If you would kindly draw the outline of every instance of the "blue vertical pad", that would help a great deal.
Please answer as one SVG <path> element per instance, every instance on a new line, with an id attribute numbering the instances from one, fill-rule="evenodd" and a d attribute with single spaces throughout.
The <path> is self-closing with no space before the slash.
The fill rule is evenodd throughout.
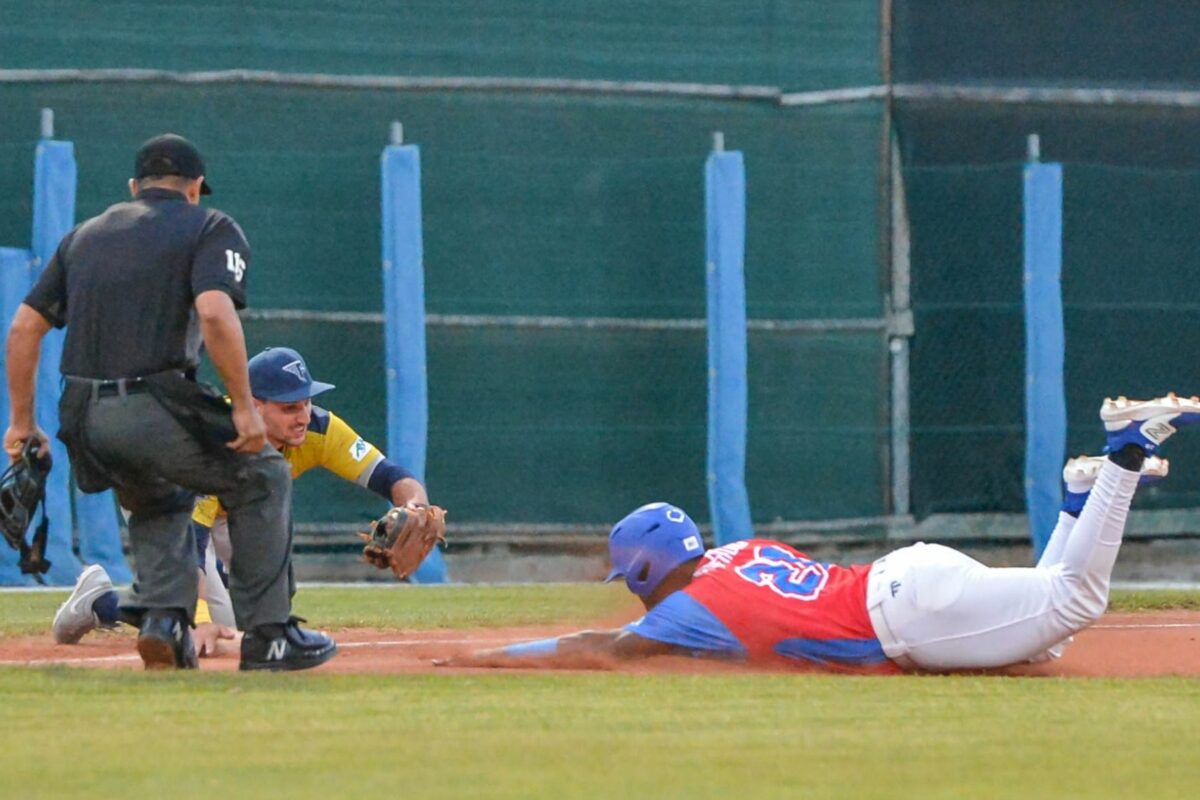
<path id="1" fill-rule="evenodd" d="M 413 145 L 393 145 L 385 148 L 381 159 L 383 270 L 388 421 L 388 455 L 424 482 L 428 421 L 420 156 L 419 148 Z M 440 551 L 434 548 L 413 577 L 417 583 L 444 583 L 447 579 L 446 567 Z"/>
<path id="2" fill-rule="evenodd" d="M 27 250 L 10 248 L 0 248 L 0 317 L 6 332 L 17 308 L 28 292 L 31 285 L 31 273 L 32 253 Z M 34 581 L 31 577 L 22 574 L 18 566 L 19 553 L 0 542 L 0 585 L 32 585 Z M 9 416 L 9 408 L 6 375 L 7 366 L 4 348 L 0 347 L 0 382 L 4 386 L 0 393 L 0 423 L 7 427 Z"/>
<path id="3" fill-rule="evenodd" d="M 707 483 L 715 540 L 718 545 L 752 536 L 753 532 L 745 476 L 747 425 L 747 349 L 744 262 L 745 238 L 745 170 L 741 152 L 713 152 L 706 162 L 706 246 L 707 280 L 708 394 Z"/>
<path id="4" fill-rule="evenodd" d="M 46 505 L 50 518 L 47 556 L 52 565 L 45 577 L 48 584 L 71 585 L 82 568 L 72 550 L 72 506 L 67 453 L 63 444 L 56 438 L 61 377 L 60 366 L 64 332 L 53 328 L 43 339 L 36 391 L 37 422 L 51 438 L 54 463 L 46 485 Z M 60 241 L 74 225 L 76 177 L 73 143 L 42 139 L 35 150 L 32 236 L 33 270 L 34 283 L 53 255 Z"/>
<path id="5" fill-rule="evenodd" d="M 1026 435 L 1025 490 L 1032 542 L 1037 557 L 1043 551 L 1056 523 L 1061 501 L 1061 469 L 1065 458 L 1066 422 L 1064 371 L 1065 342 L 1061 279 L 1062 257 L 1063 179 L 1062 165 L 1031 163 L 1024 170 L 1024 294 L 1026 345 Z"/>

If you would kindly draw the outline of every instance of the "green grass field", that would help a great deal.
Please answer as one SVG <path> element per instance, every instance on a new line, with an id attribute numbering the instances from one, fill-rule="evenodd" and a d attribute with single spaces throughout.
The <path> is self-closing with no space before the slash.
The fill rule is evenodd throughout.
<path id="1" fill-rule="evenodd" d="M 807 675 L 488 672 L 405 676 L 178 674 L 99 670 L 0 668 L 0 798 L 211 797 L 321 798 L 410 796 L 423 798 L 636 797 L 974 798 L 1195 797 L 1200 788 L 1200 681 L 1179 678 L 1126 680 L 971 677 L 854 677 Z M 595 621 L 630 608 L 618 588 L 567 586 L 304 589 L 297 608 L 323 626 L 458 627 Z M 7 634 L 43 631 L 62 593 L 0 594 L 0 629 Z M 1129 609 L 1194 604 L 1194 595 L 1117 595 L 1113 605 Z"/>

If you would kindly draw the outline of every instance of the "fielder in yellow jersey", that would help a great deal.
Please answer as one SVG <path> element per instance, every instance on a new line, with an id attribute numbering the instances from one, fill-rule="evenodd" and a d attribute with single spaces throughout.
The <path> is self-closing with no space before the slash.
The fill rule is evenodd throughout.
<path id="1" fill-rule="evenodd" d="M 390 501 L 394 501 L 391 490 L 396 481 L 412 477 L 407 471 L 391 462 L 372 444 L 361 437 L 343 420 L 335 414 L 318 406 L 311 405 L 310 421 L 306 427 L 303 439 L 299 445 L 284 444 L 280 449 L 291 470 L 294 479 L 314 468 L 320 467 L 346 480 L 377 492 Z M 210 529 L 223 512 L 215 495 L 198 499 L 193 515 L 193 521 Z"/>
<path id="2" fill-rule="evenodd" d="M 428 504 L 425 488 L 407 469 L 389 460 L 336 415 L 312 404 L 312 398 L 335 387 L 313 379 L 301 354 L 290 348 L 283 347 L 266 349 L 248 361 L 251 391 L 266 427 L 269 444 L 280 450 L 291 467 L 293 479 L 318 466 L 372 491 L 396 506 Z M 217 637 L 231 636 L 231 603 L 215 559 L 227 566 L 234 557 L 223 513 L 214 498 L 202 498 L 192 513 L 203 578 L 201 612 L 208 611 L 212 625 L 204 625 L 198 618 L 195 638 L 198 651 L 214 650 Z"/>

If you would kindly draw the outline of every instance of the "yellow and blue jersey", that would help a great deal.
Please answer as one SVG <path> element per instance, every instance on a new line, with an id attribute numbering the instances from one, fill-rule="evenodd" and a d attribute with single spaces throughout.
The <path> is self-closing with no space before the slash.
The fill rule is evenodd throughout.
<path id="1" fill-rule="evenodd" d="M 313 468 L 323 468 L 348 481 L 356 483 L 380 495 L 391 503 L 391 488 L 396 481 L 413 475 L 402 467 L 388 460 L 380 450 L 357 434 L 348 424 L 335 414 L 314 405 L 303 443 L 294 446 L 285 445 L 280 452 L 291 467 L 293 480 Z M 194 508 L 193 521 L 205 528 L 211 528 L 215 520 L 224 513 L 215 495 L 199 498 Z"/>

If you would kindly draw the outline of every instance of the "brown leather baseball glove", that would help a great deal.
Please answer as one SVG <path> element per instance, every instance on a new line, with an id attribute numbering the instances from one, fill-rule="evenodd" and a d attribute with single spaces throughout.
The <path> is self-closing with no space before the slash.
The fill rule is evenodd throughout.
<path id="1" fill-rule="evenodd" d="M 445 542 L 445 509 L 433 505 L 414 508 L 394 507 L 371 524 L 370 530 L 359 534 L 367 543 L 363 551 L 364 560 L 380 569 L 391 569 L 397 579 L 403 579 L 414 573 L 436 544 Z"/>

